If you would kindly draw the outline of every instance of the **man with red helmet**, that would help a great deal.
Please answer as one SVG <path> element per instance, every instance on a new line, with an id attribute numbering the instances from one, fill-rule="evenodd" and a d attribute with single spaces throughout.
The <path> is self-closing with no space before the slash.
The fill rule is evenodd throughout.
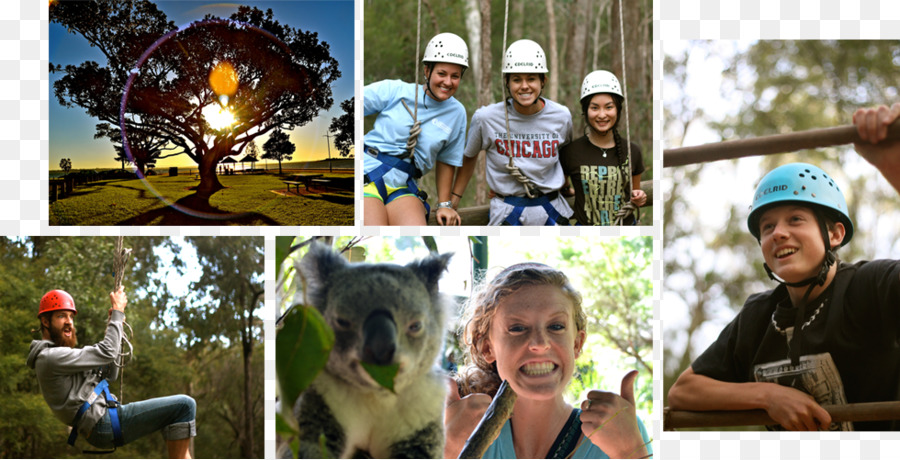
<path id="1" fill-rule="evenodd" d="M 82 434 L 90 444 L 99 448 L 108 449 L 123 445 L 153 432 L 161 431 L 166 441 L 170 458 L 190 458 L 189 447 L 191 438 L 196 435 L 195 421 L 196 405 L 193 399 L 185 395 L 177 395 L 120 405 L 108 390 L 108 381 L 113 381 L 118 377 L 119 369 L 114 363 L 120 352 L 127 297 L 122 288 L 110 294 L 111 307 L 105 338 L 95 345 L 77 348 L 77 330 L 73 322 L 77 312 L 74 300 L 70 294 L 62 290 L 52 290 L 45 294 L 40 301 L 38 317 L 41 323 L 42 340 L 33 340 L 26 364 L 36 371 L 43 396 L 54 415 L 64 423 L 72 427 L 69 443 L 73 445 L 78 434 Z"/>

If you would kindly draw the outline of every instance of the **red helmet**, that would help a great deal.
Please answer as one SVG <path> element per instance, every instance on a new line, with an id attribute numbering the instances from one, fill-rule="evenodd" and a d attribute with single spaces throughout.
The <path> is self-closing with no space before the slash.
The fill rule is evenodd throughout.
<path id="1" fill-rule="evenodd" d="M 61 290 L 52 290 L 45 294 L 40 301 L 39 312 L 38 316 L 46 312 L 61 310 L 68 310 L 77 315 L 77 312 L 74 301 L 71 295 L 65 291 Z"/>

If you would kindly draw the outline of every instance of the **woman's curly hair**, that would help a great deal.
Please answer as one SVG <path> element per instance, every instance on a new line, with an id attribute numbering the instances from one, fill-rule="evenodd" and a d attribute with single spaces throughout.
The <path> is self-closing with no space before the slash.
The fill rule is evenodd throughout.
<path id="1" fill-rule="evenodd" d="M 501 382 L 496 363 L 488 363 L 481 352 L 482 343 L 488 336 L 493 319 L 502 300 L 524 286 L 547 285 L 558 287 L 573 304 L 573 314 L 577 331 L 586 330 L 587 318 L 582 306 L 582 298 L 563 272 L 543 264 L 528 262 L 514 265 L 500 272 L 492 281 L 483 284 L 473 296 L 468 300 L 463 317 L 464 330 L 462 331 L 463 345 L 467 355 L 465 365 L 459 370 L 457 382 L 461 396 L 476 393 L 485 393 L 494 396 Z"/>

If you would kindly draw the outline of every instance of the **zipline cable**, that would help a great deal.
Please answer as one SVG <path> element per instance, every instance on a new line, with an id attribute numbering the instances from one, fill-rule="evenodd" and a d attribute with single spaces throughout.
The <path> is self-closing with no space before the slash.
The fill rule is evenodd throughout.
<path id="1" fill-rule="evenodd" d="M 665 168 L 708 162 L 782 153 L 862 142 L 855 125 L 845 125 L 836 127 L 823 128 L 751 138 L 710 143 L 696 146 L 668 149 L 663 152 L 663 164 Z M 895 121 L 888 129 L 888 140 L 900 140 L 900 121 Z"/>

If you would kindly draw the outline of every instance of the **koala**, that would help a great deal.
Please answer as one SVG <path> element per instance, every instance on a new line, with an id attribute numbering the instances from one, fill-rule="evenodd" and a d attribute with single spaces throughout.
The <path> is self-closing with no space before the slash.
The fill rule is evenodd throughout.
<path id="1" fill-rule="evenodd" d="M 300 428 L 299 458 L 320 458 L 324 455 L 344 457 L 403 458 L 441 458 L 444 449 L 443 406 L 446 390 L 446 376 L 437 365 L 445 328 L 446 299 L 438 292 L 438 281 L 447 267 L 451 254 L 433 255 L 405 266 L 389 264 L 351 264 L 327 247 L 315 242 L 298 266 L 306 281 L 306 303 L 318 309 L 335 332 L 335 343 L 323 370 L 300 396 L 293 409 Z M 379 385 L 361 365 L 361 361 L 384 366 L 399 363 L 393 393 Z M 325 437 L 326 452 L 320 448 L 320 435 Z"/>

